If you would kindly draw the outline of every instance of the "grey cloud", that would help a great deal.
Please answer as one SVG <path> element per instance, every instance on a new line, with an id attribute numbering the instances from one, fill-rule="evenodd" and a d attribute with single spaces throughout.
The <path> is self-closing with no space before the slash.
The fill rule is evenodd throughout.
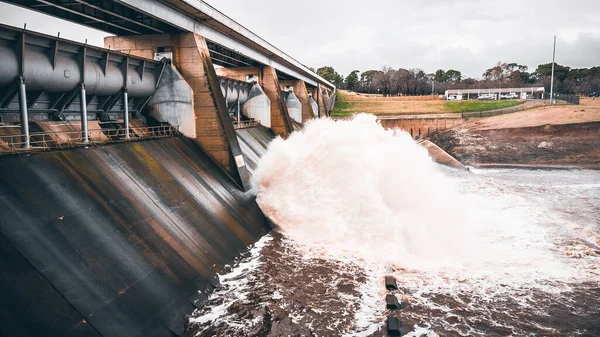
<path id="1" fill-rule="evenodd" d="M 430 73 L 439 68 L 460 70 L 467 76 L 479 78 L 484 71 L 499 61 L 516 62 L 528 65 L 532 71 L 538 64 L 551 62 L 552 36 L 558 34 L 557 62 L 573 67 L 588 67 L 600 64 L 600 1 L 572 0 L 568 2 L 556 0 L 507 0 L 494 2 L 479 0 L 431 0 L 427 1 L 385 0 L 360 1 L 356 0 L 306 0 L 294 3 L 275 0 L 208 0 L 210 4 L 306 65 L 315 67 L 330 65 L 345 75 L 354 70 L 379 69 L 385 65 L 397 68 L 421 68 Z M 67 29 L 55 20 L 29 14 L 19 10 L 5 11 L 8 5 L 0 4 L 0 21 L 22 27 L 22 21 L 28 21 L 28 27 L 53 34 L 60 29 L 65 37 L 81 41 L 86 37 L 90 43 L 102 44 L 103 33 L 71 25 Z"/>

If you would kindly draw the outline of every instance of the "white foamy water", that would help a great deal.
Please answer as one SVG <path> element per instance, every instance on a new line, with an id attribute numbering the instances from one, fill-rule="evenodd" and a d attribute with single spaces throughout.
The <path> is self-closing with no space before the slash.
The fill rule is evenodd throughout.
<path id="1" fill-rule="evenodd" d="M 326 249 L 328 254 L 340 257 L 354 257 L 388 263 L 398 263 L 405 267 L 418 268 L 451 263 L 461 255 L 470 254 L 467 242 L 471 239 L 464 225 L 456 226 L 452 224 L 465 224 L 465 214 L 460 207 L 462 197 L 430 159 L 426 150 L 413 142 L 406 132 L 387 131 L 377 124 L 373 115 L 359 115 L 352 121 L 319 120 L 311 123 L 301 132 L 294 133 L 287 140 L 277 139 L 272 142 L 267 153 L 262 159 L 255 175 L 259 192 L 258 201 L 265 214 L 275 221 L 286 235 L 304 245 L 311 245 L 313 249 Z"/>
<path id="2" fill-rule="evenodd" d="M 351 121 L 317 120 L 285 140 L 275 140 L 259 164 L 254 176 L 261 208 L 277 225 L 283 236 L 268 243 L 250 269 L 244 269 L 249 280 L 232 278 L 198 319 L 208 327 L 211 319 L 228 326 L 226 335 L 250 336 L 250 327 L 270 325 L 264 335 L 275 336 L 283 331 L 307 331 L 319 336 L 381 336 L 385 319 L 383 275 L 396 275 L 400 289 L 396 294 L 407 306 L 398 314 L 411 336 L 466 335 L 600 335 L 600 257 L 600 172 L 586 171 L 450 170 L 433 163 L 426 152 L 405 133 L 385 130 L 369 115 L 360 115 Z M 269 307 L 270 313 L 249 315 L 239 307 Z M 287 315 L 293 318 L 284 330 L 281 324 L 266 324 L 267 318 L 277 322 Z M 254 292 L 270 295 L 248 300 Z M 214 318 L 211 308 L 223 311 Z M 271 317 L 281 309 L 276 320 Z M 230 289 L 239 291 L 234 297 Z"/>

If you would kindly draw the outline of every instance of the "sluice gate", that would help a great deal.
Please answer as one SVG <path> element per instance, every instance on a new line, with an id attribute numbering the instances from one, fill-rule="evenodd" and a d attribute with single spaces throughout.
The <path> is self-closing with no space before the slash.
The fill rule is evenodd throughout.
<path id="1" fill-rule="evenodd" d="M 122 119 L 127 131 L 130 114 L 139 114 L 153 95 L 159 82 L 165 63 L 132 56 L 105 49 L 6 26 L 0 26 L 0 90 L 3 94 L 0 98 L 0 123 L 20 123 L 22 135 L 29 136 L 28 121 L 55 121 L 80 120 L 83 132 L 87 129 L 87 120 L 97 119 L 103 121 Z M 84 141 L 88 140 L 84 133 Z"/>

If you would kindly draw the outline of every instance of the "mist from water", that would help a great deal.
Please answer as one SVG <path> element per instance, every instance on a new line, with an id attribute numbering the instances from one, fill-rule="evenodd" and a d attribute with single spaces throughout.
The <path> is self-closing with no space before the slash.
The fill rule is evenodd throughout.
<path id="1" fill-rule="evenodd" d="M 416 144 L 406 132 L 385 130 L 377 123 L 374 116 L 362 114 L 350 121 L 337 121 L 325 119 L 310 122 L 303 131 L 294 133 L 286 140 L 279 138 L 272 142 L 267 153 L 262 159 L 254 176 L 258 190 L 258 202 L 263 210 L 285 234 L 299 243 L 340 258 L 350 257 L 413 268 L 452 263 L 462 255 L 467 254 L 472 239 L 465 227 L 465 214 L 462 208 L 462 197 L 430 158 L 426 150 Z"/>

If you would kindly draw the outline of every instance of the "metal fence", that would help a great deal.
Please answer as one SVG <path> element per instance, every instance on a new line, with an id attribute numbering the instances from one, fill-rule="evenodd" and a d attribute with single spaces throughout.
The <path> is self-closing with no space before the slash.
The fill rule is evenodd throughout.
<path id="1" fill-rule="evenodd" d="M 29 149 L 27 146 L 26 136 L 22 134 L 6 135 L 0 135 L 0 155 L 38 151 L 46 151 L 54 149 L 63 149 L 87 146 L 95 146 L 103 144 L 141 140 L 174 137 L 179 135 L 177 129 L 169 125 L 167 126 L 139 127 L 129 128 L 129 135 L 127 135 L 125 129 L 110 129 L 106 128 L 90 130 L 88 132 L 88 142 L 83 142 L 83 131 L 67 131 L 30 133 Z"/>
<path id="2" fill-rule="evenodd" d="M 528 101 L 523 104 L 512 107 L 495 110 L 475 112 L 464 112 L 460 114 L 461 118 L 480 117 L 488 117 L 516 112 L 545 106 L 547 101 L 539 100 L 535 100 L 533 101 Z"/>
<path id="3" fill-rule="evenodd" d="M 567 94 L 555 93 L 554 92 L 553 97 L 556 100 L 564 101 L 568 103 L 575 104 L 580 104 L 580 96 L 571 94 Z"/>

